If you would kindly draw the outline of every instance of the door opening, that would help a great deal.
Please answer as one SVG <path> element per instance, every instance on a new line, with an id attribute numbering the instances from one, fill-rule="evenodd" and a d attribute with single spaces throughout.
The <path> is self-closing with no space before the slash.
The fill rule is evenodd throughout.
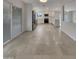
<path id="1" fill-rule="evenodd" d="M 44 21 L 44 23 L 49 23 L 49 19 L 47 18 L 45 18 Z"/>

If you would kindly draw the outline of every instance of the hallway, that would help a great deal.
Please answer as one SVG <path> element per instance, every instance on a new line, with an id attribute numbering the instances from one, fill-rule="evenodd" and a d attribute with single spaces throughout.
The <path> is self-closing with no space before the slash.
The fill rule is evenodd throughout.
<path id="1" fill-rule="evenodd" d="M 76 53 L 76 45 L 75 47 L 76 42 L 73 40 L 58 28 L 57 28 L 50 24 L 39 24 L 36 29 L 32 32 L 25 32 L 10 42 L 5 46 L 4 47 L 4 53 L 3 51 L 4 55 L 4 59 L 75 59 L 76 55 L 75 57 Z"/>

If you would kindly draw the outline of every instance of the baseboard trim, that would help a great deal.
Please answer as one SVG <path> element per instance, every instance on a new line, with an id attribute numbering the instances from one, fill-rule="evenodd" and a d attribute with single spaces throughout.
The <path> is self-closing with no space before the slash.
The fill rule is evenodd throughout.
<path id="1" fill-rule="evenodd" d="M 4 46 L 12 40 L 11 39 L 7 40 L 7 41 L 3 43 L 3 47 Z"/>
<path id="2" fill-rule="evenodd" d="M 5 46 L 10 42 L 19 36 L 23 33 L 25 32 L 22 32 L 20 33 L 11 39 L 10 39 L 3 43 L 3 48 Z"/>
<path id="3" fill-rule="evenodd" d="M 76 41 L 76 38 L 73 38 L 72 36 L 65 32 L 61 30 L 61 31 L 71 38 L 72 40 Z"/>

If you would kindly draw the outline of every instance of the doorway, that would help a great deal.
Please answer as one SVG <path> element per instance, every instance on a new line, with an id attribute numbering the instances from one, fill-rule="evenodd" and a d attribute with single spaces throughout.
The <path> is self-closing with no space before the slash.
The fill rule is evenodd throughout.
<path id="1" fill-rule="evenodd" d="M 44 23 L 49 23 L 49 19 L 47 18 L 45 18 L 44 21 Z"/>

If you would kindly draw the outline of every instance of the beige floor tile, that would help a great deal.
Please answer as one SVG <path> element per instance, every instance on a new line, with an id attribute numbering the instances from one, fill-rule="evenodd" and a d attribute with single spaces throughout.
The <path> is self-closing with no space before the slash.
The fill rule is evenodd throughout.
<path id="1" fill-rule="evenodd" d="M 68 36 L 58 28 L 57 28 L 50 24 L 41 24 L 39 25 L 38 25 L 36 29 L 32 32 L 26 32 L 22 34 L 13 40 L 5 46 L 4 47 L 4 52 L 3 50 L 4 58 L 5 59 L 77 59 L 75 58 L 76 52 L 76 42 Z"/>

